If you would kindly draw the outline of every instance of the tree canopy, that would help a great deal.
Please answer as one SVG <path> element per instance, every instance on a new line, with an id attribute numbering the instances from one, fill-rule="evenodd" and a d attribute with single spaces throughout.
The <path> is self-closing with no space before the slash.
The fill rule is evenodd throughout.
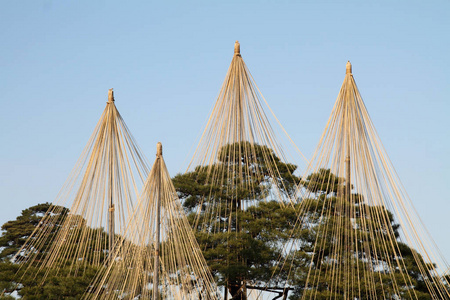
<path id="1" fill-rule="evenodd" d="M 234 299 L 247 299 L 247 289 L 258 289 L 268 284 L 273 286 L 273 292 L 282 293 L 284 288 L 271 281 L 272 275 L 276 270 L 279 259 L 283 256 L 282 245 L 290 238 L 291 230 L 296 220 L 295 207 L 289 203 L 280 203 L 273 191 L 287 195 L 292 195 L 300 179 L 294 175 L 297 166 L 282 162 L 268 147 L 246 143 L 236 143 L 224 147 L 220 150 L 217 163 L 211 166 L 198 166 L 194 171 L 173 177 L 174 184 L 186 210 L 191 213 L 187 216 L 196 230 L 196 237 L 208 263 L 219 284 L 226 287 Z M 243 147 L 252 147 L 253 151 L 244 151 Z M 262 158 L 269 153 L 272 160 Z"/>
<path id="2" fill-rule="evenodd" d="M 197 167 L 193 172 L 175 176 L 173 182 L 188 214 L 188 218 L 195 231 L 195 236 L 210 268 L 219 285 L 226 287 L 233 299 L 246 300 L 250 289 L 263 290 L 274 293 L 273 299 L 348 299 L 348 295 L 359 295 L 354 299 L 434 299 L 439 292 L 433 283 L 441 280 L 438 274 L 420 269 L 434 270 L 434 264 L 425 261 L 419 253 L 401 241 L 400 225 L 395 222 L 394 215 L 385 207 L 367 205 L 362 195 L 352 193 L 352 197 L 345 197 L 344 181 L 325 168 L 302 179 L 294 176 L 295 166 L 283 163 L 278 160 L 273 161 L 282 172 L 276 180 L 269 176 L 271 167 L 261 160 L 251 159 L 255 164 L 233 155 L 231 160 L 228 149 L 228 153 L 213 166 Z M 51 204 L 45 203 L 26 208 L 17 219 L 3 224 L 0 242 L 0 285 L 3 299 L 12 299 L 13 295 L 29 299 L 80 299 L 84 295 L 99 268 L 86 266 L 74 273 L 72 262 L 78 256 L 75 250 L 59 260 L 61 264 L 58 268 L 42 268 L 36 263 L 44 257 L 60 227 L 61 221 L 70 211 L 63 207 L 60 214 L 51 215 L 51 227 L 40 248 L 22 248 L 48 210 Z M 273 188 L 274 182 L 282 182 L 285 189 L 280 192 L 294 196 L 296 181 L 309 191 L 310 197 L 304 198 L 298 204 L 282 203 L 269 192 Z M 236 171 L 224 181 L 216 182 L 210 180 L 211 171 L 220 177 L 227 169 Z M 88 228 L 88 232 L 101 231 L 104 247 L 101 261 L 107 257 L 107 234 L 101 229 Z M 27 262 L 28 253 L 32 253 L 39 259 Z M 291 253 L 282 247 L 295 244 Z M 257 145 L 260 154 L 267 150 Z M 18 255 L 21 259 L 24 264 L 17 264 Z M 236 181 L 248 183 L 236 186 Z M 293 233 L 294 224 L 300 224 Z M 394 246 L 385 245 L 390 240 Z M 351 203 L 343 202 L 352 199 Z"/>
<path id="3" fill-rule="evenodd" d="M 384 207 L 366 205 L 362 195 L 354 193 L 346 198 L 345 179 L 337 176 L 328 169 L 321 169 L 302 180 L 294 176 L 295 166 L 273 160 L 280 170 L 286 170 L 273 180 L 269 171 L 273 166 L 266 165 L 266 160 L 255 158 L 249 161 L 235 145 L 229 145 L 222 149 L 217 163 L 211 166 L 199 166 L 192 172 L 175 176 L 173 181 L 186 210 L 190 212 L 189 219 L 196 231 L 196 237 L 207 261 L 219 284 L 227 288 L 233 299 L 247 299 L 247 289 L 264 289 L 275 293 L 274 298 L 293 299 L 344 299 L 349 295 L 359 294 L 359 299 L 373 299 L 379 296 L 389 299 L 402 298 L 433 299 L 430 291 L 433 287 L 428 277 L 437 276 L 429 272 L 425 277 L 419 265 L 426 265 L 432 270 L 434 265 L 425 263 L 421 255 L 400 240 L 400 225 L 395 222 L 393 214 Z M 304 198 L 295 205 L 282 204 L 267 191 L 273 188 L 274 182 L 282 182 L 285 189 L 280 192 L 295 196 L 295 184 L 299 183 L 307 192 L 308 198 Z M 290 243 L 296 244 L 288 255 L 282 247 Z M 257 157 L 265 152 L 264 146 L 255 146 Z M 298 230 L 292 232 L 295 222 L 302 224 Z M 212 176 L 227 180 L 212 180 Z M 386 241 L 393 241 L 393 245 L 386 245 Z M 280 261 L 288 262 L 282 267 Z M 221 213 L 210 213 L 218 209 Z M 352 203 L 343 203 L 351 199 Z"/>
<path id="4" fill-rule="evenodd" d="M 65 257 L 59 259 L 60 264 L 58 268 L 43 268 L 37 263 L 44 258 L 51 246 L 53 240 L 59 229 L 63 217 L 70 211 L 66 208 L 61 208 L 59 215 L 50 216 L 53 221 L 45 223 L 51 227 L 44 240 L 40 241 L 41 248 L 22 248 L 31 244 L 25 243 L 39 224 L 41 219 L 48 211 L 50 204 L 45 203 L 26 208 L 15 220 L 9 221 L 2 226 L 3 231 L 0 240 L 0 287 L 5 297 L 16 294 L 20 297 L 28 299 L 81 299 L 94 275 L 98 270 L 94 267 L 85 266 L 74 274 L 70 262 L 74 258 L 75 252 Z M 30 253 L 36 255 L 34 260 L 27 262 L 27 258 Z M 106 233 L 102 232 L 106 241 Z M 19 255 L 21 263 L 17 263 Z M 103 229 L 88 229 L 94 231 Z"/>
<path id="5" fill-rule="evenodd" d="M 345 179 L 337 177 L 328 170 L 321 169 L 316 173 L 310 174 L 303 183 L 313 197 L 302 200 L 302 214 L 301 237 L 298 241 L 296 251 L 292 252 L 290 259 L 294 267 L 290 279 L 290 285 L 295 287 L 290 299 L 348 299 L 349 295 L 358 295 L 356 299 L 433 299 L 430 289 L 434 289 L 429 278 L 437 275 L 428 272 L 425 277 L 419 268 L 417 258 L 422 266 L 426 264 L 421 255 L 400 240 L 400 225 L 395 222 L 393 214 L 384 207 L 368 206 L 361 195 L 354 194 L 350 197 L 338 196 Z M 343 203 L 349 199 L 353 199 L 353 203 Z M 393 245 L 387 245 L 386 241 L 392 241 Z M 428 264 L 429 270 L 434 268 L 432 264 Z"/>

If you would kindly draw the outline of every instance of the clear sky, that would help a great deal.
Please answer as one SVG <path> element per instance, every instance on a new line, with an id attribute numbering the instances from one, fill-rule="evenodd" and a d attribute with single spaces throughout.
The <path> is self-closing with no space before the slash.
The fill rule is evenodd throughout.
<path id="1" fill-rule="evenodd" d="M 445 256 L 450 261 L 449 217 L 450 201 L 448 190 L 450 182 L 450 1 L 152 1 L 102 1 L 2 0 L 0 4 L 0 202 L 0 224 L 17 217 L 22 209 L 41 202 L 53 201 L 88 140 L 104 108 L 109 88 L 114 88 L 117 107 L 149 160 L 153 160 L 157 141 L 163 142 L 166 162 L 172 175 L 184 170 L 189 153 L 203 127 L 216 98 L 233 54 L 234 41 L 239 39 L 243 57 L 261 91 L 293 140 L 307 157 L 311 156 L 324 128 L 345 75 L 346 60 L 352 61 L 354 77 L 381 139 L 407 191 L 427 227 Z"/>

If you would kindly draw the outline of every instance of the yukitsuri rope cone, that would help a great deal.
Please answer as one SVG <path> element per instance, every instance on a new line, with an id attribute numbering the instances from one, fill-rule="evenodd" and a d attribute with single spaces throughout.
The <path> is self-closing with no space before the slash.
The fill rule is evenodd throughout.
<path id="1" fill-rule="evenodd" d="M 27 273 L 31 267 L 36 274 L 36 280 L 43 282 L 48 275 L 57 276 L 66 276 L 79 275 L 86 271 L 86 268 L 100 266 L 113 254 L 115 241 L 119 233 L 123 231 L 134 209 L 133 204 L 137 199 L 149 171 L 149 166 L 121 116 L 116 108 L 112 89 L 109 89 L 107 105 L 96 127 L 75 167 L 60 192 L 58 196 L 33 233 L 14 258 L 14 262 L 23 263 Z"/>
<path id="2" fill-rule="evenodd" d="M 300 164 L 304 167 L 307 163 L 305 158 L 289 137 L 273 113 L 254 81 L 241 55 L 239 42 L 235 42 L 234 55 L 215 104 L 186 173 L 175 177 L 174 183 L 184 206 L 190 214 L 190 220 L 195 230 L 203 241 L 200 245 L 204 251 L 210 251 L 210 260 L 219 284 L 226 287 L 234 299 L 247 299 L 247 289 L 257 290 L 266 284 L 266 275 L 271 273 L 277 259 L 281 258 L 284 253 L 277 253 L 274 245 L 282 240 L 285 232 L 281 232 L 271 246 L 267 237 L 251 228 L 255 224 L 256 214 L 262 211 L 273 211 L 277 214 L 279 209 L 293 209 L 297 195 L 296 187 L 299 182 L 297 166 L 289 162 Z M 265 269 L 245 260 L 241 254 L 231 258 L 235 253 L 247 251 L 241 245 L 243 240 L 257 243 L 261 246 L 272 249 L 267 261 L 259 260 Z M 269 220 L 260 214 L 257 218 L 266 224 Z M 254 276 L 243 269 L 249 269 L 258 276 Z M 257 256 L 259 250 L 255 247 L 251 247 Z M 279 126 L 271 127 L 270 119 Z M 233 249 L 228 256 L 226 248 Z M 286 228 L 288 221 L 282 219 Z M 251 283 L 246 277 L 253 277 Z M 274 223 L 268 227 L 278 227 Z M 228 294 L 225 289 L 224 294 L 225 299 Z M 267 116 L 265 109 L 271 111 Z M 222 253 L 215 254 L 216 250 Z M 233 275 L 227 275 L 230 271 Z"/>
<path id="3" fill-rule="evenodd" d="M 121 239 L 117 243 L 115 253 L 111 263 L 107 263 L 104 270 L 100 272 L 92 285 L 93 289 L 85 295 L 86 299 L 209 299 L 221 299 L 219 295 L 211 274 L 195 238 L 173 185 L 162 155 L 162 145 L 158 142 L 156 158 L 133 216 Z"/>
<path id="4" fill-rule="evenodd" d="M 298 213 L 299 219 L 295 229 L 296 235 L 290 243 L 290 255 L 283 265 L 290 273 L 288 285 L 293 288 L 292 299 L 450 299 L 448 279 L 442 275 L 448 266 L 420 220 L 381 143 L 355 83 L 350 62 L 348 62 L 344 81 L 324 132 L 301 184 L 304 193 Z"/>

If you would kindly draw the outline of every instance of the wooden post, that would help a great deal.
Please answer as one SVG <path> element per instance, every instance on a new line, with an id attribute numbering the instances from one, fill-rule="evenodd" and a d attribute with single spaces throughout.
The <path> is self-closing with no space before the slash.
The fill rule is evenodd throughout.
<path id="1" fill-rule="evenodd" d="M 156 230 L 155 253 L 154 270 L 153 293 L 153 300 L 159 300 L 159 276 L 160 262 L 159 258 L 160 246 L 160 240 L 161 222 L 160 218 L 161 210 L 162 183 L 162 145 L 159 141 L 157 144 L 157 154 L 156 154 L 158 162 L 156 165 L 157 167 L 156 173 L 157 177 L 157 192 L 158 194 L 156 204 Z"/>
<path id="2" fill-rule="evenodd" d="M 350 95 L 348 94 L 351 90 L 351 87 L 349 86 L 351 82 L 350 78 L 347 79 L 346 103 L 347 107 L 346 111 L 345 111 L 347 115 L 346 118 L 347 118 L 346 122 L 348 127 L 346 132 L 347 136 L 347 146 L 346 161 L 345 159 L 346 165 L 346 198 L 348 203 L 350 203 L 351 197 L 351 186 L 350 179 L 351 181 L 350 160 L 350 148 L 351 144 L 350 139 L 350 111 L 349 113 L 350 107 Z M 348 61 L 346 65 L 346 73 L 350 76 L 352 76 L 352 66 L 350 62 Z"/>
<path id="3" fill-rule="evenodd" d="M 115 237 L 115 208 L 113 198 L 113 176 L 114 168 L 113 170 L 114 148 L 113 142 L 114 140 L 114 122 L 112 117 L 110 117 L 109 124 L 110 143 L 109 156 L 109 172 L 108 176 L 109 178 L 108 197 L 109 201 L 108 216 L 108 257 L 111 261 L 113 257 Z M 113 105 L 114 99 L 113 89 L 111 88 L 108 92 L 108 105 Z"/>

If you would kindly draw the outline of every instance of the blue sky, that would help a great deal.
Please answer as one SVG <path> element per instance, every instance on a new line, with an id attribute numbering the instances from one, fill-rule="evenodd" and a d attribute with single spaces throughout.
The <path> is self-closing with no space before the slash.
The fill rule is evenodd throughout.
<path id="1" fill-rule="evenodd" d="M 228 1 L 53 1 L 49 0 L 9 1 L 0 1 L 0 138 L 2 142 L 0 149 L 0 224 L 16 217 L 22 209 L 41 202 L 53 201 L 84 147 L 105 106 L 108 89 L 114 87 L 117 107 L 147 157 L 152 161 L 157 141 L 163 142 L 166 162 L 172 175 L 184 170 L 189 153 L 203 127 L 221 86 L 233 54 L 234 41 L 239 39 L 243 57 L 261 91 L 293 140 L 307 157 L 311 156 L 324 128 L 344 78 L 346 60 L 352 61 L 354 77 L 381 139 L 407 191 L 427 227 L 448 260 L 450 256 L 448 233 L 450 154 L 450 57 L 450 1 L 440 1 Z"/>

